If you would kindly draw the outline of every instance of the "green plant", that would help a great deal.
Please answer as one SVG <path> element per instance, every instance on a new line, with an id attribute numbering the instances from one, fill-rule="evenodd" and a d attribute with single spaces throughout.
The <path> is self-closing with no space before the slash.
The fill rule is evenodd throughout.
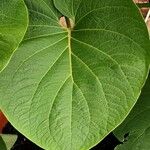
<path id="1" fill-rule="evenodd" d="M 0 0 L 0 72 L 6 66 L 8 61 L 12 55 L 12 54 L 22 40 L 26 31 L 27 27 L 28 20 L 27 15 L 27 11 L 25 6 L 23 0 L 11 0 L 13 1 L 7 0 Z"/>
<path id="2" fill-rule="evenodd" d="M 24 22 L 20 21 L 23 26 L 19 32 L 23 33 L 29 18 L 28 29 L 21 43 L 17 49 L 13 54 L 7 66 L 0 74 L 0 107 L 12 124 L 22 133 L 38 145 L 47 150 L 86 150 L 92 147 L 100 141 L 109 133 L 115 129 L 127 116 L 139 97 L 142 88 L 146 80 L 149 70 L 149 64 L 150 60 L 149 53 L 150 44 L 147 29 L 142 17 L 132 0 L 50 0 L 25 0 L 25 4 L 19 0 L 1 0 L 0 7 L 5 10 L 10 2 L 15 3 L 15 10 L 21 11 L 24 17 Z M 13 9 L 9 9 L 3 15 L 12 14 Z M 21 2 L 22 10 L 16 6 Z M 27 8 L 28 11 L 23 11 Z"/>
<path id="3" fill-rule="evenodd" d="M 132 110 L 129 115 L 125 120 L 114 132 L 115 134 L 120 140 L 124 142 L 123 145 L 119 145 L 116 149 L 117 150 L 129 150 L 127 149 L 133 150 L 137 149 L 138 150 L 148 150 L 150 146 L 150 115 L 149 117 L 150 111 L 150 74 L 149 77 L 142 91 L 142 93 L 138 101 Z M 127 136 L 124 140 L 124 135 L 128 135 Z"/>
<path id="4" fill-rule="evenodd" d="M 10 150 L 15 142 L 16 142 L 17 138 L 17 136 L 15 135 L 6 135 L 0 134 L 0 149 L 3 150 Z"/>

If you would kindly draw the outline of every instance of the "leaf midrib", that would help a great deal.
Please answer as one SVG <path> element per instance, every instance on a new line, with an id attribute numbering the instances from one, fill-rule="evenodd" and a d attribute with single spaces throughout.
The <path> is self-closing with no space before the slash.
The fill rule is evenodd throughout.
<path id="1" fill-rule="evenodd" d="M 67 28 L 68 36 L 68 43 L 69 57 L 69 63 L 70 67 L 69 65 L 70 69 L 70 75 L 72 82 L 72 86 L 71 101 L 71 115 L 70 120 L 71 118 L 70 123 L 70 134 L 71 132 L 70 137 L 71 135 L 70 140 L 71 140 L 70 143 L 72 148 L 72 119 L 73 111 L 72 113 L 73 101 L 73 97 L 72 99 L 73 91 L 73 83 L 74 83 L 72 71 L 72 61 L 71 52 L 72 54 L 71 45 L 71 29 Z"/>
<path id="2" fill-rule="evenodd" d="M 108 104 L 104 90 L 99 78 L 98 77 L 91 69 L 92 68 L 88 68 L 90 67 L 82 61 L 84 60 L 81 59 L 72 52 L 71 43 L 71 42 L 73 38 L 71 35 L 72 31 L 71 29 L 67 28 L 68 34 L 68 43 L 69 53 L 70 69 L 70 75 L 72 76 L 70 76 L 72 80 L 72 83 L 77 86 L 80 90 L 80 91 L 84 97 L 84 98 L 86 101 L 88 107 L 89 115 L 90 113 L 89 107 L 86 97 L 85 98 L 84 94 L 81 89 L 75 81 L 74 82 L 73 75 L 72 60 L 72 56 L 76 57 L 89 71 L 94 77 L 97 81 L 100 86 L 101 88 L 102 86 L 102 91 L 104 95 L 107 106 L 107 111 L 108 109 Z M 71 130 L 70 130 L 71 132 L 71 149 L 72 147 L 72 118 L 71 121 L 71 126 L 70 124 Z M 88 137 L 88 133 L 87 132 L 87 136 L 86 136 L 84 141 L 86 141 L 87 137 Z M 90 128 L 90 124 L 92 123 L 89 123 L 89 130 Z M 107 114 L 107 119 L 108 121 L 108 117 L 109 117 Z M 73 92 L 73 87 L 72 89 L 72 94 Z M 71 114 L 71 119 L 72 117 L 72 113 Z M 91 114 L 89 117 L 91 118 Z M 71 110 L 72 111 L 72 107 Z M 72 101 L 73 103 L 73 100 Z M 106 127 L 107 129 L 107 126 Z"/>

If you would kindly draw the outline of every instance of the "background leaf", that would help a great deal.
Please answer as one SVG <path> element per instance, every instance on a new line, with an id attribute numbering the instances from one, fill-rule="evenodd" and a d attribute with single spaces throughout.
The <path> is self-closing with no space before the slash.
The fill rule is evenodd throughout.
<path id="1" fill-rule="evenodd" d="M 150 114 L 149 116 L 150 112 L 150 74 L 149 77 L 144 88 L 143 87 L 142 93 L 137 103 L 129 115 L 125 120 L 114 132 L 117 137 L 122 141 L 123 141 L 124 137 L 124 135 L 128 133 L 129 134 L 126 141 L 121 145 L 116 148 L 116 150 L 128 150 L 126 149 L 135 150 L 149 150 L 150 144 Z"/>
<path id="2" fill-rule="evenodd" d="M 17 135 L 12 135 L 0 134 L 0 149 L 3 150 L 10 150 L 13 146 L 17 139 Z"/>
<path id="3" fill-rule="evenodd" d="M 149 38 L 144 21 L 132 1 L 116 0 L 101 0 L 69 1 L 59 0 L 55 1 L 55 7 L 52 0 L 25 0 L 26 4 L 28 8 L 30 19 L 29 27 L 24 40 L 13 56 L 8 66 L 0 75 L 0 106 L 7 117 L 14 126 L 31 140 L 46 150 L 87 150 L 96 144 L 117 126 L 118 126 L 127 115 L 135 103 L 145 82 L 148 71 L 149 59 L 147 53 L 149 49 Z M 62 27 L 59 23 L 59 17 L 65 15 L 74 22 L 74 29 Z"/>
<path id="4" fill-rule="evenodd" d="M 0 149 L 3 150 L 7 150 L 6 146 L 1 136 L 0 137 Z"/>
<path id="5" fill-rule="evenodd" d="M 22 40 L 27 28 L 27 24 L 28 20 L 27 15 L 27 11 L 23 0 L 0 0 L 0 71 L 5 67 L 9 60 L 12 54 Z"/>

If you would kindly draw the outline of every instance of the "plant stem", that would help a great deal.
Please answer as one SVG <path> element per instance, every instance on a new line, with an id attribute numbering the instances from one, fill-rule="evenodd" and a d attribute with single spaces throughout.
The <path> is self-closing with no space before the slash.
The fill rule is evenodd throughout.
<path id="1" fill-rule="evenodd" d="M 67 28 L 71 28 L 71 24 L 69 18 L 65 17 L 66 22 L 67 26 Z"/>

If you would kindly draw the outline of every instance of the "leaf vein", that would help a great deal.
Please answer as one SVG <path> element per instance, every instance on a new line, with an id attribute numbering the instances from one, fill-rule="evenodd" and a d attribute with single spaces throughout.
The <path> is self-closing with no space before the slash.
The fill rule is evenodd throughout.
<path id="1" fill-rule="evenodd" d="M 79 43 L 89 46 L 87 47 L 91 47 L 95 50 L 99 52 L 100 52 L 106 56 L 114 62 L 115 62 L 116 66 L 117 64 L 118 66 L 120 69 L 120 70 L 125 78 L 130 87 L 132 91 L 133 96 L 134 94 L 133 89 L 128 79 L 127 78 L 127 77 L 122 69 L 120 65 L 115 59 L 111 57 L 112 56 L 108 54 L 93 46 L 84 42 L 78 40 L 74 38 L 71 38 L 78 42 L 81 42 Z"/>
<path id="2" fill-rule="evenodd" d="M 50 45 L 46 47 L 45 47 L 39 51 L 36 52 L 28 57 L 23 61 L 21 63 L 15 71 L 12 78 L 13 80 L 17 72 L 22 66 L 25 62 L 26 62 L 31 58 L 37 54 L 47 49 L 48 48 L 49 48 L 57 44 L 66 38 L 67 37 L 63 38 L 56 42 L 51 45 Z"/>

